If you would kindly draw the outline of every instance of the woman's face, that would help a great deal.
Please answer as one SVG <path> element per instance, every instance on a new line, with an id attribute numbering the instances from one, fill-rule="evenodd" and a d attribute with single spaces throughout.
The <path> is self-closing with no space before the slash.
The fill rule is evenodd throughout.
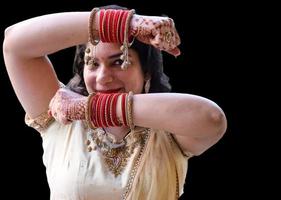
<path id="1" fill-rule="evenodd" d="M 144 76 L 141 67 L 140 61 L 137 52 L 131 49 L 129 51 L 129 59 L 131 63 L 126 70 L 121 70 L 122 61 L 119 56 L 122 55 L 122 51 L 120 49 L 120 44 L 106 43 L 99 42 L 99 44 L 95 47 L 91 46 L 93 45 L 88 46 L 90 49 L 90 53 L 87 55 L 95 58 L 93 64 L 89 65 L 85 64 L 84 69 L 84 79 L 88 93 L 97 92 L 111 93 L 114 92 L 126 92 L 133 91 L 135 94 L 143 92 Z"/>

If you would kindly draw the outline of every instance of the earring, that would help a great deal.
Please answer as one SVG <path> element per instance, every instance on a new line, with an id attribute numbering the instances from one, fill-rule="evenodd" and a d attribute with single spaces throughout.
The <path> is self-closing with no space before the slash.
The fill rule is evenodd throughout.
<path id="1" fill-rule="evenodd" d="M 145 93 L 148 93 L 150 88 L 150 83 L 151 79 L 150 78 L 146 80 L 145 83 L 144 87 Z"/>

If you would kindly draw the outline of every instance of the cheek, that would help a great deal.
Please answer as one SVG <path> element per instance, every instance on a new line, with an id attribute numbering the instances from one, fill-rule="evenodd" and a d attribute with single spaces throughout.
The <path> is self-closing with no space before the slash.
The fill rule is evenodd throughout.
<path id="1" fill-rule="evenodd" d="M 138 91 L 136 92 L 141 93 L 142 93 L 144 84 L 144 79 L 143 78 L 139 78 L 137 85 Z"/>
<path id="2" fill-rule="evenodd" d="M 92 92 L 93 90 L 93 88 L 95 84 L 95 77 L 93 73 L 88 73 L 90 72 L 85 69 L 84 71 L 84 75 L 83 76 L 86 87 L 88 91 L 88 92 Z"/>
<path id="3" fill-rule="evenodd" d="M 127 87 L 129 87 L 126 89 L 131 90 L 135 93 L 142 93 L 143 89 L 144 79 L 142 75 L 138 73 L 134 74 L 133 76 L 133 74 L 128 77 L 131 77 L 129 80 L 127 76 L 128 83 Z"/>

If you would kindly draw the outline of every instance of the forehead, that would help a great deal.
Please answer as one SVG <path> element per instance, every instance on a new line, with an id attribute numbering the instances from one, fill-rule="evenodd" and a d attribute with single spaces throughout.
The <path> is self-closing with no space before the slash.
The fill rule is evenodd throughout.
<path id="1" fill-rule="evenodd" d="M 106 43 L 100 42 L 94 47 L 92 44 L 88 43 L 86 47 L 90 49 L 90 55 L 95 57 L 99 59 L 105 59 L 111 56 L 111 55 L 115 55 L 120 53 L 121 55 L 122 51 L 120 49 L 121 45 L 116 43 Z M 129 53 L 131 57 L 138 57 L 138 56 L 135 50 L 131 49 L 129 49 Z"/>
<path id="2" fill-rule="evenodd" d="M 90 55 L 91 55 L 97 58 L 106 58 L 111 55 L 121 53 L 123 52 L 120 49 L 121 45 L 119 44 L 111 43 L 107 43 L 99 42 L 98 45 L 94 46 L 92 44 L 88 43 L 86 47 L 90 49 Z"/>

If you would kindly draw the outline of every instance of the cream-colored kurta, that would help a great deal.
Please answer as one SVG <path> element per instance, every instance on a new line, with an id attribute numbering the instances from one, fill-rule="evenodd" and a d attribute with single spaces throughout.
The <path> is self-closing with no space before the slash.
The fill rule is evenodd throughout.
<path id="1" fill-rule="evenodd" d="M 138 164 L 141 160 L 146 148 L 150 135 L 156 131 L 144 128 L 136 128 L 135 133 L 130 133 L 126 139 L 127 145 L 126 153 L 121 154 L 117 159 L 106 159 L 101 148 L 89 152 L 85 143 L 89 136 L 94 133 L 100 136 L 104 135 L 103 129 L 90 130 L 83 121 L 76 121 L 68 125 L 63 125 L 47 117 L 44 113 L 39 118 L 31 119 L 26 116 L 26 123 L 40 132 L 43 140 L 43 161 L 46 168 L 47 176 L 51 194 L 51 200 L 119 200 L 125 198 L 131 188 L 133 180 L 138 168 Z M 186 156 L 178 153 L 176 156 L 180 156 L 180 163 L 176 164 L 184 169 L 183 173 L 179 173 L 179 193 L 182 194 L 187 168 L 187 160 L 190 155 Z M 167 132 L 166 137 L 171 136 Z M 179 148 L 176 144 L 174 148 Z M 164 135 L 162 132 L 158 135 Z M 102 147 L 102 144 L 96 147 Z M 175 141 L 171 140 L 170 141 L 175 143 Z"/>

